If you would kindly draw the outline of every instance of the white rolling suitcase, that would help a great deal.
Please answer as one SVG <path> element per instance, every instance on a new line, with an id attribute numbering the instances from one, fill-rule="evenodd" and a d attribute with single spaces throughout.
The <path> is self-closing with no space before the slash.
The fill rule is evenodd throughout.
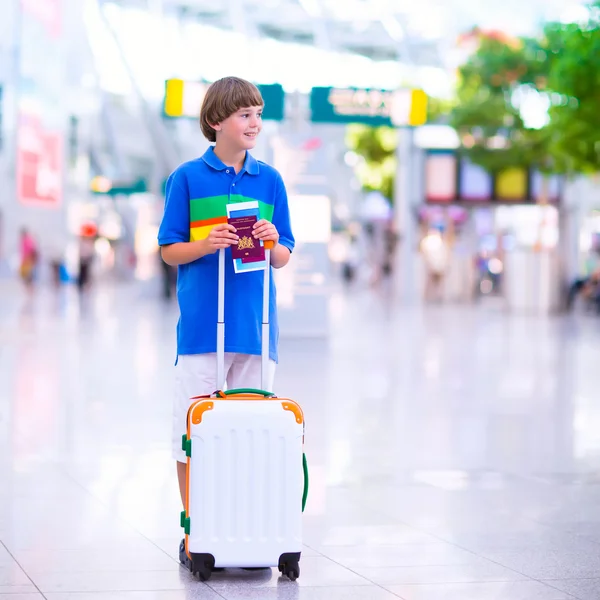
<path id="1" fill-rule="evenodd" d="M 224 391 L 224 282 L 225 252 L 220 249 L 219 262 L 217 367 L 217 392 L 209 396 L 195 398 L 187 416 L 187 433 L 183 437 L 183 448 L 187 455 L 187 495 L 181 523 L 185 530 L 185 550 L 191 561 L 191 571 L 203 581 L 208 580 L 215 567 L 278 567 L 280 572 L 292 580 L 298 579 L 302 546 L 301 521 L 308 488 L 308 475 L 303 451 L 304 417 L 300 406 L 291 399 L 276 397 L 268 391 L 248 389 Z M 262 343 L 262 386 L 266 383 L 269 354 L 269 267 L 264 276 Z M 270 250 L 266 249 L 266 261 L 270 264 Z"/>

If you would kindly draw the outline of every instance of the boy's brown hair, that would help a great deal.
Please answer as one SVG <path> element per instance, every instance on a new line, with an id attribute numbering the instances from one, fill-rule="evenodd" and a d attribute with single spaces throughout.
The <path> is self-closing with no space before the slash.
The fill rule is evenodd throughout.
<path id="1" fill-rule="evenodd" d="M 225 77 L 211 84 L 208 89 L 203 101 L 200 113 L 200 125 L 204 136 L 211 142 L 216 142 L 216 132 L 211 125 L 218 124 L 242 108 L 265 105 L 259 89 L 253 84 L 243 79 L 235 77 Z"/>

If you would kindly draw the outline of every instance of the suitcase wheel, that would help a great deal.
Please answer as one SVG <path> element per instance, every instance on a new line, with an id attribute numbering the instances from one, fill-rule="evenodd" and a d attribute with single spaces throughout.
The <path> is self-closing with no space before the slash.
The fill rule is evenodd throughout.
<path id="1" fill-rule="evenodd" d="M 300 569 L 298 564 L 297 564 L 286 568 L 283 574 L 288 577 L 291 581 L 296 581 L 300 574 Z"/>
<path id="2" fill-rule="evenodd" d="M 279 562 L 278 567 L 280 573 L 287 577 L 292 581 L 296 581 L 296 580 L 300 575 L 300 569 L 299 565 L 300 553 L 292 553 L 288 554 L 281 555 Z"/>
<path id="3" fill-rule="evenodd" d="M 213 555 L 203 554 L 192 554 L 192 572 L 195 577 L 204 582 L 209 580 L 212 574 L 215 562 Z"/>
<path id="4" fill-rule="evenodd" d="M 212 570 L 208 567 L 205 568 L 201 570 L 197 571 L 193 573 L 195 577 L 197 577 L 200 581 L 205 582 L 209 580 L 212 574 Z"/>

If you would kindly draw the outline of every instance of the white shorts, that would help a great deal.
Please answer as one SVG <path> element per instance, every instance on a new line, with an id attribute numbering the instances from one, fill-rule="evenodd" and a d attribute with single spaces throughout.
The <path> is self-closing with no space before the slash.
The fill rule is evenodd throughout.
<path id="1" fill-rule="evenodd" d="M 173 411 L 173 457 L 179 462 L 186 462 L 187 458 L 182 449 L 182 436 L 187 430 L 187 414 L 193 397 L 212 393 L 216 391 L 216 353 L 207 354 L 179 355 L 175 371 L 175 389 Z M 261 356 L 235 353 L 225 353 L 225 366 L 226 388 L 231 389 L 246 387 L 261 389 Z M 267 391 L 272 391 L 275 373 L 276 364 L 273 360 L 269 360 L 269 367 L 268 380 L 264 386 Z"/>

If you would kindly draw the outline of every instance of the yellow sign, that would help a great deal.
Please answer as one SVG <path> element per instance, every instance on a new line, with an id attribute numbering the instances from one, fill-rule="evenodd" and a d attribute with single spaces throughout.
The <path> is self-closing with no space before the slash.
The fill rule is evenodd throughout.
<path id="1" fill-rule="evenodd" d="M 170 79 L 165 82 L 165 94 L 163 104 L 163 112 L 166 117 L 173 118 L 198 118 L 204 98 L 210 84 L 206 82 L 190 81 L 179 79 Z M 262 116 L 263 120 L 272 120 L 281 121 L 284 117 L 284 90 L 280 84 L 258 84 L 257 86 L 264 100 L 265 104 Z"/>
<path id="2" fill-rule="evenodd" d="M 179 79 L 171 79 L 166 81 L 165 91 L 164 110 L 165 114 L 170 117 L 179 117 L 183 115 L 183 105 L 184 81 Z"/>
<path id="3" fill-rule="evenodd" d="M 409 120 L 409 125 L 416 126 L 424 125 L 427 121 L 427 104 L 428 100 L 425 91 L 418 89 L 412 90 L 412 97 L 411 110 Z"/>
<path id="4" fill-rule="evenodd" d="M 200 108 L 208 87 L 208 84 L 198 82 L 184 81 L 180 79 L 171 79 L 166 81 L 164 104 L 164 112 L 167 117 L 190 117 L 197 118 L 200 112 Z"/>
<path id="5" fill-rule="evenodd" d="M 392 124 L 396 126 L 420 126 L 425 124 L 427 120 L 427 95 L 423 90 L 417 89 L 410 89 L 406 90 L 397 90 L 394 94 L 391 116 Z"/>
<path id="6" fill-rule="evenodd" d="M 521 201 L 526 199 L 527 195 L 527 171 L 522 168 L 515 167 L 504 170 L 498 176 L 496 182 L 496 195 L 499 200 L 510 200 Z"/>

